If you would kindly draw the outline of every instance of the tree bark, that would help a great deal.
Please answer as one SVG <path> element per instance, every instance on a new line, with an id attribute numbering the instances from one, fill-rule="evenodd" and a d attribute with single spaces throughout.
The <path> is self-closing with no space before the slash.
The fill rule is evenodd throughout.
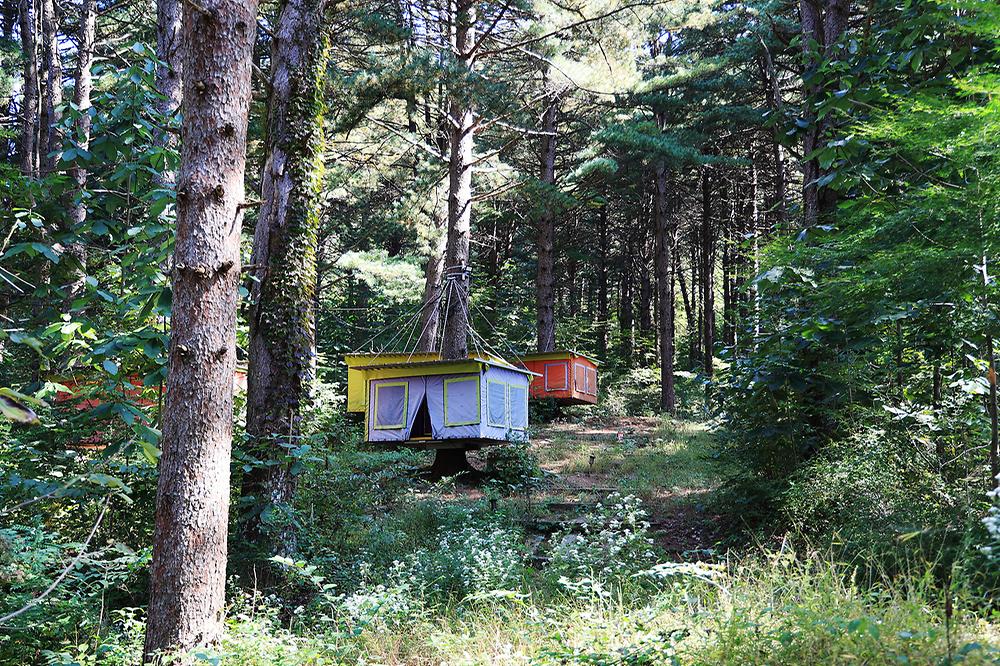
<path id="1" fill-rule="evenodd" d="M 303 412 L 310 400 L 316 345 L 315 335 L 316 259 L 321 206 L 324 142 L 324 80 L 327 51 L 322 29 L 325 0 L 286 0 L 282 3 L 272 43 L 267 157 L 262 176 L 262 209 L 256 224 L 252 263 L 258 276 L 251 290 L 247 417 L 247 433 L 257 457 L 270 463 L 253 469 L 244 482 L 244 496 L 252 496 L 260 510 L 254 512 L 246 527 L 247 539 L 267 548 L 266 559 L 275 554 L 289 556 L 297 550 L 296 534 L 289 516 L 296 485 L 286 447 L 298 446 Z M 270 526 L 267 515 L 277 516 L 280 524 Z"/>
<path id="2" fill-rule="evenodd" d="M 673 260 L 674 270 L 680 288 L 686 321 L 686 331 L 690 341 L 696 337 L 695 329 L 697 316 L 692 301 L 694 294 L 692 293 L 690 299 L 683 267 L 680 258 L 680 253 L 675 246 Z M 689 348 L 689 353 L 691 357 L 688 364 L 693 367 L 694 362 L 693 349 L 693 343 Z"/>
<path id="3" fill-rule="evenodd" d="M 1000 428 L 998 428 L 998 396 L 996 366 L 993 335 L 986 335 L 986 345 L 988 368 L 988 378 L 989 388 L 987 408 L 990 421 L 990 439 L 989 458 L 991 478 L 987 485 L 992 490 L 1000 488 Z"/>
<path id="4" fill-rule="evenodd" d="M 62 144 L 62 132 L 59 124 L 61 120 L 61 107 L 63 103 L 62 68 L 58 37 L 58 15 L 55 0 L 41 0 L 43 47 L 44 62 L 46 73 L 44 120 L 40 125 L 41 135 L 39 150 L 45 154 L 40 156 L 41 175 L 46 175 L 54 170 L 59 160 L 58 152 Z"/>
<path id="5" fill-rule="evenodd" d="M 445 265 L 445 282 L 452 282 L 444 296 L 447 303 L 442 342 L 442 359 L 462 359 L 468 357 L 469 315 L 468 311 L 470 283 L 468 271 L 472 204 L 472 172 L 474 157 L 475 124 L 472 101 L 465 90 L 454 89 L 450 93 L 449 116 L 450 143 L 448 213 L 448 240 Z M 475 42 L 476 7 L 473 0 L 456 0 L 453 21 L 453 48 L 458 65 L 470 73 L 474 65 L 472 49 Z"/>
<path id="6" fill-rule="evenodd" d="M 35 0 L 20 0 L 19 11 L 19 28 L 21 36 L 23 60 L 23 79 L 20 150 L 20 165 L 22 173 L 29 178 L 38 177 L 39 103 L 39 85 L 37 61 L 37 46 Z"/>
<path id="7" fill-rule="evenodd" d="M 643 268 L 640 272 L 639 297 L 639 330 L 642 337 L 641 343 L 645 351 L 646 339 L 652 331 L 653 325 L 652 317 L 654 294 L 654 287 L 653 278 L 650 268 L 649 253 L 644 249 L 641 256 Z M 644 230 L 643 237 L 643 246 L 648 248 L 648 238 Z"/>
<path id="8" fill-rule="evenodd" d="M 165 655 L 216 643 L 223 628 L 233 412 L 233 377 L 236 359 L 236 323 L 248 113 L 251 94 L 251 67 L 257 15 L 257 1 L 202 0 L 184 5 L 184 110 L 181 131 L 181 163 L 178 181 L 178 212 L 173 268 L 173 303 L 167 384 L 163 414 L 162 451 L 157 492 L 149 607 L 143 662 L 157 662 Z"/>
<path id="9" fill-rule="evenodd" d="M 89 147 L 91 131 L 91 117 L 89 113 L 93 84 L 92 71 L 96 25 L 96 13 L 95 0 L 82 0 L 77 48 L 77 58 L 73 102 L 79 112 L 73 127 L 73 140 L 76 145 L 85 149 Z M 87 168 L 79 160 L 75 160 L 68 171 L 73 184 L 72 197 L 69 206 L 69 225 L 71 233 L 77 232 L 87 220 L 87 209 L 84 197 L 88 178 Z M 74 300 L 82 294 L 85 286 L 87 255 L 86 243 L 76 239 L 66 244 L 66 248 L 71 271 L 66 289 L 67 306 L 71 307 Z"/>
<path id="10" fill-rule="evenodd" d="M 704 374 L 711 379 L 714 371 L 713 364 L 715 337 L 715 313 L 714 300 L 715 296 L 714 279 L 714 237 L 712 225 L 712 186 L 708 167 L 702 167 L 702 194 L 701 263 L 703 330 Z"/>
<path id="11" fill-rule="evenodd" d="M 837 204 L 836 192 L 828 187 L 819 185 L 818 181 L 828 173 L 821 167 L 818 157 L 807 157 L 821 147 L 833 125 L 832 115 L 820 120 L 812 109 L 824 90 L 822 82 L 804 82 L 804 117 L 808 123 L 803 140 L 803 176 L 803 222 L 805 226 L 815 225 L 831 213 Z M 806 75 L 820 66 L 823 60 L 831 55 L 838 41 L 846 30 L 850 11 L 850 0 L 800 0 L 799 7 L 802 36 L 803 66 Z"/>
<path id="12" fill-rule="evenodd" d="M 608 274 L 609 234 L 608 211 L 606 205 L 600 209 L 599 216 L 597 289 L 598 351 L 602 360 L 606 357 L 608 348 L 608 340 L 610 323 L 609 318 Z"/>
<path id="13" fill-rule="evenodd" d="M 659 338 L 660 374 L 661 380 L 660 403 L 661 409 L 672 414 L 676 412 L 676 397 L 674 381 L 674 322 L 672 284 L 672 272 L 673 232 L 667 200 L 667 180 L 666 167 L 661 163 L 657 163 L 654 173 L 654 223 L 656 246 L 656 274 Z"/>
<path id="14" fill-rule="evenodd" d="M 0 5 L 0 36 L 10 44 L 16 43 L 14 27 L 19 24 L 19 4 L 17 0 L 1 0 Z M 2 158 L 12 161 L 13 156 L 17 153 L 18 138 L 6 132 L 0 139 L 0 146 L 2 146 Z M 5 116 L 12 121 L 16 116 L 16 102 L 13 95 L 7 94 L 5 107 Z"/>
<path id="15" fill-rule="evenodd" d="M 633 273 L 631 264 L 632 254 L 629 248 L 621 255 L 621 276 L 619 318 L 619 331 L 622 360 L 625 367 L 630 367 L 634 350 L 633 336 L 634 320 L 634 313 L 632 289 L 633 285 Z"/>
<path id="16" fill-rule="evenodd" d="M 702 269 L 699 251 L 701 229 L 694 229 L 692 234 L 693 238 L 690 244 L 690 286 L 692 315 L 689 319 L 689 359 L 692 370 L 696 370 L 702 361 L 702 346 L 704 325 L 703 318 L 703 305 L 701 301 L 702 288 L 698 277 Z"/>
<path id="17" fill-rule="evenodd" d="M 423 300 L 423 308 L 420 319 L 420 336 L 417 343 L 417 350 L 421 352 L 433 352 L 437 347 L 437 338 L 439 330 L 441 311 L 440 299 L 442 294 L 444 264 L 448 238 L 445 217 L 436 215 L 434 219 L 434 233 L 433 246 L 427 260 L 425 271 L 425 284 Z"/>
<path id="18" fill-rule="evenodd" d="M 537 351 L 542 352 L 554 351 L 556 345 L 555 326 L 555 217 L 551 207 L 546 205 L 538 220 L 537 237 L 536 314 L 537 326 Z M 540 180 L 547 195 L 555 188 L 556 129 L 557 125 L 558 99 L 553 97 L 549 100 L 542 117 L 542 135 L 540 141 Z"/>
<path id="19" fill-rule="evenodd" d="M 161 97 L 157 104 L 157 111 L 166 119 L 172 119 L 181 106 L 183 65 L 181 48 L 182 40 L 182 0 L 157 0 L 157 51 L 158 63 L 155 74 L 156 87 Z M 156 177 L 157 184 L 161 187 L 170 187 L 174 184 L 175 174 L 166 164 Z M 176 139 L 171 132 L 165 130 L 159 138 L 162 146 L 173 149 L 176 145 Z"/>
<path id="20" fill-rule="evenodd" d="M 449 159 L 448 228 L 443 297 L 446 303 L 443 326 L 441 353 L 442 359 L 463 359 L 468 357 L 469 315 L 469 256 L 472 203 L 472 172 L 474 156 L 475 124 L 472 101 L 465 90 L 454 89 L 450 91 L 449 114 Z M 453 6 L 452 49 L 459 66 L 470 73 L 474 66 L 473 46 L 475 42 L 476 7 L 473 0 L 456 0 Z M 439 449 L 430 473 L 434 477 L 450 476 L 471 470 L 464 449 Z"/>

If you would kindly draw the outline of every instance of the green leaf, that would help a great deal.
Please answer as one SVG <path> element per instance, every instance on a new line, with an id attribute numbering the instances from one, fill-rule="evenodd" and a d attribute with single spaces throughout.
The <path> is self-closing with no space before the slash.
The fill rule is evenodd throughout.
<path id="1" fill-rule="evenodd" d="M 104 369 L 110 374 L 116 376 L 119 370 L 119 366 L 113 361 L 109 359 L 105 359 L 102 364 Z"/>
<path id="2" fill-rule="evenodd" d="M 150 442 L 142 441 L 140 443 L 144 456 L 150 464 L 155 465 L 157 464 L 161 454 L 161 450 Z"/>
<path id="3" fill-rule="evenodd" d="M 60 260 L 59 254 L 52 248 L 42 243 L 35 242 L 30 244 L 34 250 L 43 255 L 53 263 L 58 264 Z"/>
<path id="4" fill-rule="evenodd" d="M 88 480 L 104 487 L 124 488 L 125 484 L 121 480 L 116 477 L 101 473 L 92 473 L 88 476 Z"/>
<path id="5" fill-rule="evenodd" d="M 0 412 L 4 417 L 17 423 L 32 424 L 38 424 L 40 421 L 34 411 L 20 400 L 7 393 L 19 395 L 8 389 L 0 389 Z"/>

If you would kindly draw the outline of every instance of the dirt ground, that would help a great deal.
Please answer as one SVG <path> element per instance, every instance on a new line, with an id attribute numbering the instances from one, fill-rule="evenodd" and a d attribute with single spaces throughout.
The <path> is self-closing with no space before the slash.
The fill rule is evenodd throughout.
<path id="1" fill-rule="evenodd" d="M 710 458 L 711 436 L 698 425 L 666 423 L 661 418 L 631 417 L 612 424 L 581 421 L 556 422 L 539 428 L 532 434 L 531 447 L 545 475 L 540 484 L 520 499 L 525 505 L 525 523 L 528 530 L 542 534 L 579 519 L 582 514 L 613 493 L 638 495 L 644 500 L 656 542 L 674 557 L 700 560 L 715 543 L 717 518 L 706 511 L 707 497 L 718 485 L 717 470 Z M 482 496 L 482 490 L 464 487 L 455 492 L 471 499 Z M 477 452 L 469 456 L 475 466 L 483 468 L 488 452 Z"/>

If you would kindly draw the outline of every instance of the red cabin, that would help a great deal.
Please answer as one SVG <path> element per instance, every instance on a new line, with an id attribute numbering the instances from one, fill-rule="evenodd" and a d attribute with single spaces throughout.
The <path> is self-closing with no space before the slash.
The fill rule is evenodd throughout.
<path id="1" fill-rule="evenodd" d="M 572 350 L 561 350 L 552 352 L 524 354 L 519 360 L 524 367 L 538 374 L 531 383 L 529 389 L 531 399 L 553 399 L 560 405 L 596 404 L 598 400 L 598 392 L 597 361 Z"/>

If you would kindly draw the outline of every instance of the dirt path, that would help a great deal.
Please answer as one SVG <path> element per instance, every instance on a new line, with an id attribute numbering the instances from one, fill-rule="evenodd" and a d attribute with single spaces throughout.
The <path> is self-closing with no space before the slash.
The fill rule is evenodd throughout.
<path id="1" fill-rule="evenodd" d="M 706 511 L 707 496 L 718 487 L 722 471 L 714 453 L 712 436 L 703 425 L 684 422 L 666 422 L 658 418 L 629 418 L 613 425 L 590 423 L 554 423 L 543 428 L 533 437 L 531 446 L 546 474 L 545 484 L 534 494 L 539 507 L 534 523 L 541 529 L 570 520 L 614 492 L 637 495 L 643 499 L 650 513 L 649 519 L 659 545 L 677 557 L 696 558 L 705 555 L 715 542 L 717 518 Z"/>

